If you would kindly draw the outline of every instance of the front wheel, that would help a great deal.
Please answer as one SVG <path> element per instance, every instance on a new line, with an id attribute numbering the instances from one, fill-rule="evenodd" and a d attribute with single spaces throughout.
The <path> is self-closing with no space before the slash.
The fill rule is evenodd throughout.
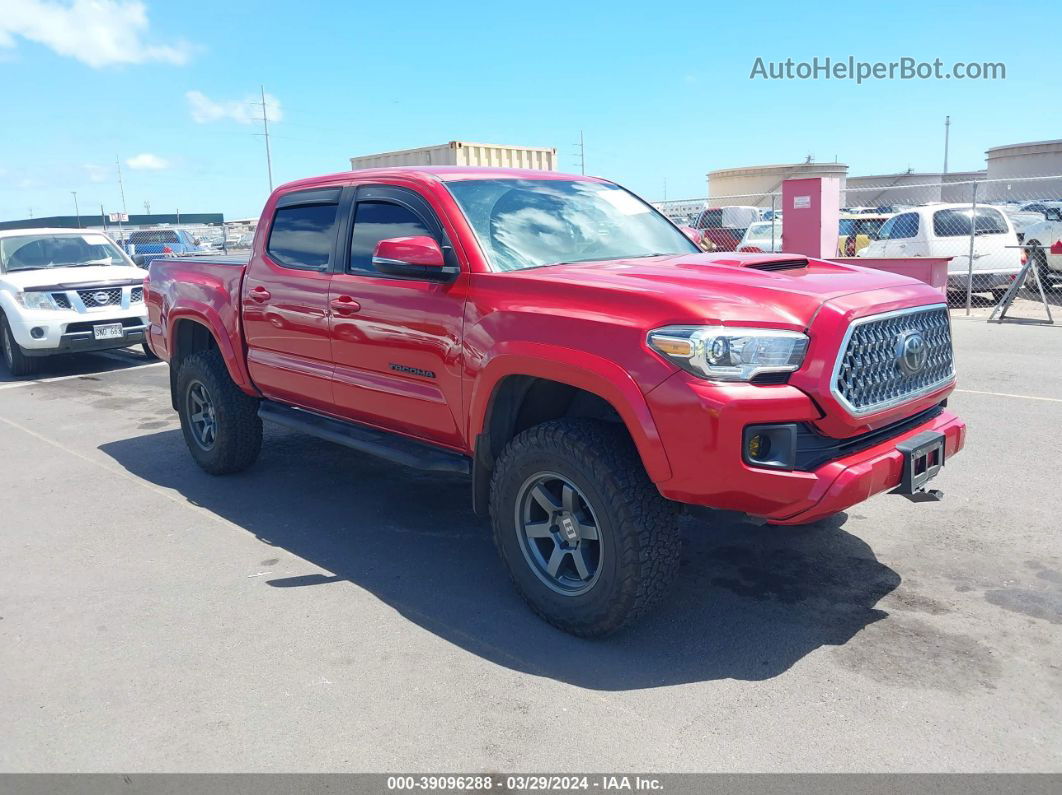
<path id="1" fill-rule="evenodd" d="M 26 356 L 14 338 L 5 315 L 0 315 L 0 343 L 5 364 L 10 374 L 17 377 L 33 374 L 37 369 L 37 362 L 34 358 Z"/>
<path id="2" fill-rule="evenodd" d="M 220 475 L 242 471 L 254 463 L 260 451 L 262 439 L 262 423 L 257 413 L 258 401 L 241 391 L 232 380 L 217 349 L 191 355 L 181 363 L 176 380 L 176 401 L 183 434 L 192 457 L 208 473 Z"/>
<path id="3" fill-rule="evenodd" d="M 513 439 L 499 457 L 492 480 L 491 515 L 495 545 L 518 591 L 538 615 L 566 632 L 585 637 L 608 635 L 642 616 L 664 597 L 677 571 L 681 551 L 675 506 L 663 498 L 649 479 L 633 444 L 622 426 L 585 419 L 561 419 L 530 428 Z"/>

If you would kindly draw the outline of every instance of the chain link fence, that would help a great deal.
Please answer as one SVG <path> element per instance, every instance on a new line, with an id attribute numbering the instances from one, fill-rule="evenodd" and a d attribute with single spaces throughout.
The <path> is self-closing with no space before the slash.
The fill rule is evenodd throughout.
<path id="1" fill-rule="evenodd" d="M 940 257 L 949 258 L 948 300 L 954 305 L 986 306 L 999 301 L 1018 277 L 1025 280 L 1016 293 L 1022 298 L 1040 300 L 1037 276 L 1049 302 L 1062 305 L 1062 179 L 1062 175 L 992 179 L 905 173 L 882 178 L 850 178 L 842 191 L 836 256 L 882 258 Z M 676 224 L 693 228 L 702 248 L 708 251 L 780 251 L 784 218 L 779 191 L 660 202 L 654 205 Z M 1025 277 L 1020 276 L 1027 259 L 1033 262 Z"/>
<path id="2" fill-rule="evenodd" d="M 201 256 L 211 254 L 230 255 L 240 255 L 248 252 L 254 237 L 255 226 L 254 222 L 226 222 L 219 224 L 186 224 L 151 227 L 132 227 L 115 223 L 102 228 L 113 239 L 142 267 L 148 267 L 153 260 L 165 257 Z"/>

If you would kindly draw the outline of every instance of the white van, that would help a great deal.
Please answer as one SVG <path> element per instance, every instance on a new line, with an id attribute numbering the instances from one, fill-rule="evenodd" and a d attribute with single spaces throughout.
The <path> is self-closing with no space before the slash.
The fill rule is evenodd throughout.
<path id="1" fill-rule="evenodd" d="M 974 229 L 973 274 L 973 292 L 993 292 L 1000 298 L 1022 267 L 1022 253 L 1018 247 L 1018 239 L 1012 223 L 1005 213 L 994 207 L 965 204 L 937 204 L 913 208 L 893 216 L 880 229 L 879 238 L 857 253 L 862 257 L 898 258 L 917 257 L 946 257 L 951 259 L 948 268 L 948 290 L 965 291 L 969 266 L 971 224 Z"/>

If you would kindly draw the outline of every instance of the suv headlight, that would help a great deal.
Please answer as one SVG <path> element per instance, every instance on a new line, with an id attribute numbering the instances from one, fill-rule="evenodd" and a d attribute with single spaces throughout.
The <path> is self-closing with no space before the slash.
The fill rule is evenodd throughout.
<path id="1" fill-rule="evenodd" d="M 713 326 L 670 326 L 652 331 L 648 334 L 647 341 L 650 347 L 683 369 L 702 378 L 719 381 L 747 381 L 762 373 L 796 371 L 802 364 L 810 339 L 801 332 L 783 330 Z"/>
<path id="2" fill-rule="evenodd" d="M 23 306 L 29 309 L 45 309 L 49 310 L 57 308 L 48 293 L 39 291 L 31 291 L 29 292 L 20 292 L 16 294 L 16 300 Z"/>

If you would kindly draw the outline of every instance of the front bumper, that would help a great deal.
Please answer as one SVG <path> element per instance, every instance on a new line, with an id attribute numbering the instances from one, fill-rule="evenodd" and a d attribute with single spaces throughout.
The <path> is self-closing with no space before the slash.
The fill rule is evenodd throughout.
<path id="1" fill-rule="evenodd" d="M 9 314 L 9 326 L 16 341 L 26 356 L 39 357 L 62 354 L 113 349 L 145 342 L 147 325 L 146 310 L 141 303 L 137 307 L 124 310 L 116 307 L 84 313 L 68 310 L 24 310 L 14 317 Z M 92 326 L 121 323 L 123 327 L 123 337 L 96 341 Z"/>
<path id="2" fill-rule="evenodd" d="M 947 410 L 852 454 L 839 457 L 809 471 L 772 469 L 750 466 L 741 459 L 743 429 L 748 425 L 790 422 L 815 424 L 823 416 L 809 396 L 792 385 L 713 384 L 678 373 L 649 393 L 650 407 L 671 466 L 672 476 L 656 484 L 663 496 L 679 502 L 747 513 L 773 524 L 798 524 L 811 522 L 853 506 L 873 495 L 900 486 L 904 457 L 895 445 L 929 429 L 945 435 L 945 461 L 964 447 L 966 423 Z M 926 409 L 943 399 L 943 395 L 930 395 L 901 409 L 910 415 Z"/>

